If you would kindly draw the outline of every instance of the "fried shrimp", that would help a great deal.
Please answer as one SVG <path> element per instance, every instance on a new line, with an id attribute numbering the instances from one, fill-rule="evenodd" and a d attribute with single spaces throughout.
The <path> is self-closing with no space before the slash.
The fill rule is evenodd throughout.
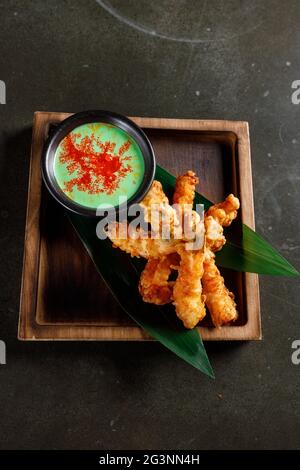
<path id="1" fill-rule="evenodd" d="M 237 214 L 237 210 L 239 209 L 240 205 L 239 199 L 232 194 L 230 194 L 223 202 L 214 205 L 209 208 L 207 212 L 207 216 L 211 216 L 217 221 L 218 221 L 221 226 L 226 227 L 230 225 L 232 221 L 236 218 Z"/>
<path id="2" fill-rule="evenodd" d="M 219 251 L 226 242 L 224 234 L 224 227 L 228 227 L 237 216 L 237 212 L 240 206 L 238 198 L 231 194 L 222 202 L 212 206 L 206 211 L 203 221 L 197 212 L 193 210 L 193 205 L 198 178 L 194 172 L 189 171 L 177 178 L 173 198 L 174 206 L 170 205 L 160 182 L 154 181 L 151 188 L 140 205 L 143 209 L 145 222 L 149 225 L 149 230 L 132 227 L 125 222 L 108 224 L 107 234 L 114 246 L 119 248 L 133 256 L 146 258 L 147 262 L 139 280 L 139 291 L 144 301 L 158 305 L 162 305 L 173 302 L 177 315 L 182 321 L 185 327 L 190 329 L 195 327 L 206 315 L 205 305 L 209 310 L 214 326 L 218 327 L 235 321 L 238 315 L 234 296 L 225 285 L 224 280 L 215 262 L 215 252 Z M 170 281 L 172 271 L 179 271 L 175 281 Z M 169 238 L 164 236 L 166 229 L 169 234 Z M 201 243 L 195 243 L 198 239 Z"/>
<path id="3" fill-rule="evenodd" d="M 214 325 L 218 327 L 236 320 L 238 315 L 236 308 L 236 304 L 234 300 L 234 295 L 225 287 L 224 279 L 221 275 L 215 263 L 215 257 L 214 252 L 219 251 L 226 242 L 223 232 L 223 226 L 229 226 L 236 217 L 239 206 L 239 200 L 231 194 L 222 203 L 211 206 L 206 213 L 204 220 L 206 235 L 205 239 L 206 243 L 204 265 L 204 270 L 202 280 L 203 292 L 206 299 L 206 304 L 208 308 Z"/>
<path id="4" fill-rule="evenodd" d="M 109 224 L 106 232 L 108 236 L 113 243 L 113 246 L 119 248 L 134 257 L 142 257 L 147 259 L 152 258 L 159 258 L 166 255 L 177 252 L 178 247 L 184 243 L 180 240 L 165 240 L 158 238 L 151 238 L 150 234 L 140 229 L 130 231 L 128 224 L 123 222 L 119 223 L 115 222 Z"/>
<path id="5" fill-rule="evenodd" d="M 184 175 L 177 177 L 176 181 L 175 190 L 173 198 L 173 203 L 183 205 L 193 205 L 195 194 L 195 189 L 199 181 L 199 180 L 195 173 L 189 170 Z"/>
<path id="6" fill-rule="evenodd" d="M 179 256 L 175 253 L 158 259 L 153 258 L 149 259 L 141 275 L 139 286 L 139 291 L 144 301 L 150 303 L 161 305 L 171 302 L 172 298 L 173 282 L 168 281 L 172 268 L 176 268 L 179 263 Z"/>
<path id="7" fill-rule="evenodd" d="M 164 259 L 161 265 L 156 259 L 154 262 L 151 258 L 146 265 L 141 277 L 139 287 L 144 300 L 148 302 L 164 304 L 172 301 L 172 297 L 173 283 L 167 283 L 171 272 L 171 265 L 174 264 L 174 256 L 173 253 Z M 198 183 L 198 179 L 194 172 L 188 171 L 187 173 L 177 178 L 173 198 L 173 202 L 177 204 L 181 207 L 185 206 L 185 208 L 189 206 L 191 211 L 195 194 L 195 188 Z M 149 202 L 155 200 L 156 204 L 160 200 L 166 202 L 166 197 L 163 192 L 161 185 L 154 185 L 152 194 L 150 197 L 146 197 L 143 202 L 144 206 L 149 207 Z M 180 218 L 182 214 L 177 211 L 178 217 Z"/>
<path id="8" fill-rule="evenodd" d="M 206 213 L 204 219 L 206 238 L 206 246 L 214 252 L 219 251 L 223 246 L 227 242 L 223 233 L 223 227 L 228 227 L 237 216 L 237 211 L 240 206 L 239 199 L 232 194 L 230 194 L 222 203 L 216 204 L 210 207 Z"/>
<path id="9" fill-rule="evenodd" d="M 168 281 L 171 271 L 171 266 L 174 260 L 174 254 L 159 259 L 150 257 L 141 275 L 139 286 L 139 290 L 145 302 L 163 305 L 166 303 L 171 302 L 172 286 Z M 144 211 L 144 216 L 146 221 L 151 224 L 152 229 L 160 232 L 163 227 L 163 223 L 169 222 L 171 227 L 178 224 L 177 214 L 173 208 L 169 205 L 168 199 L 163 190 L 161 183 L 154 181 L 150 190 L 146 196 L 140 204 Z"/>
<path id="10" fill-rule="evenodd" d="M 204 218 L 205 232 L 205 236 L 206 246 L 214 252 L 220 250 L 226 242 L 225 237 L 223 233 L 223 228 L 217 220 L 212 216 L 207 216 L 206 213 Z"/>
<path id="11" fill-rule="evenodd" d="M 172 235 L 177 228 L 179 223 L 176 211 L 169 203 L 169 201 L 163 190 L 161 183 L 155 180 L 154 180 L 150 189 L 146 196 L 140 203 L 140 205 L 144 211 L 144 218 L 146 222 L 151 224 L 152 230 L 162 235 L 164 233 Z"/>
<path id="12" fill-rule="evenodd" d="M 202 318 L 206 315 L 204 300 L 202 293 L 201 279 L 203 274 L 203 267 L 204 253 L 203 249 L 199 250 L 189 250 L 184 246 L 178 250 L 180 257 L 180 264 L 178 272 L 178 276 L 175 282 L 173 290 L 173 303 L 175 306 L 177 315 L 183 322 L 186 328 L 194 328 Z M 173 199 L 174 203 L 179 205 L 184 211 L 185 215 L 189 216 L 190 210 L 191 220 L 194 222 L 196 230 L 200 225 L 201 221 L 199 216 L 192 208 L 195 195 L 195 188 L 199 181 L 194 172 L 188 170 L 187 174 L 177 177 Z"/>
<path id="13" fill-rule="evenodd" d="M 238 316 L 234 299 L 234 295 L 225 287 L 224 279 L 221 275 L 215 263 L 215 255 L 209 249 L 205 250 L 204 267 L 202 279 L 203 293 L 205 297 L 205 302 L 209 310 L 214 326 L 219 327 L 225 324 L 227 324 L 236 320 Z"/>
<path id="14" fill-rule="evenodd" d="M 201 280 L 203 273 L 204 250 L 199 250 L 195 251 L 187 250 L 184 245 L 183 247 L 179 249 L 180 259 L 180 264 L 178 272 L 178 276 L 173 289 L 173 303 L 176 309 L 176 314 L 182 321 L 185 327 L 190 329 L 194 328 L 205 315 L 205 311 L 204 298 L 202 294 L 202 289 Z"/>
<path id="15" fill-rule="evenodd" d="M 173 198 L 174 207 L 177 212 L 178 218 L 181 222 L 182 238 L 187 241 L 203 240 L 204 230 L 203 221 L 198 213 L 192 209 L 195 195 L 195 188 L 199 181 L 199 179 L 193 171 L 189 170 L 183 175 L 177 177 L 175 187 Z"/>

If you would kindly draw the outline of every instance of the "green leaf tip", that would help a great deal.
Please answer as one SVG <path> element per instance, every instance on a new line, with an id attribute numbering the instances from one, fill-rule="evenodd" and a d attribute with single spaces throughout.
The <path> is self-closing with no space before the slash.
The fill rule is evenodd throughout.
<path id="1" fill-rule="evenodd" d="M 152 337 L 160 342 L 167 348 L 190 365 L 212 378 L 214 374 L 198 330 L 186 330 L 173 313 L 169 311 L 168 306 L 161 307 L 151 304 L 144 303 L 138 292 L 138 282 L 142 267 L 140 261 L 132 258 L 120 250 L 114 249 L 110 240 L 101 240 L 96 237 L 96 225 L 97 221 L 89 219 L 71 213 L 67 215 L 104 281 L 123 310 L 142 328 Z"/>
<path id="2" fill-rule="evenodd" d="M 96 233 L 96 221 L 70 213 L 68 216 L 78 235 L 82 241 L 97 269 L 119 304 L 130 317 L 151 336 L 159 341 L 166 347 L 183 360 L 214 380 L 215 376 L 198 329 L 188 330 L 184 329 L 177 318 L 168 311 L 168 306 L 162 307 L 144 303 L 138 293 L 137 284 L 142 267 L 139 261 L 131 258 L 126 254 L 118 250 L 113 249 L 110 240 L 98 240 Z M 299 276 L 299 272 L 274 248 L 258 234 L 244 224 L 233 224 L 226 232 L 227 243 L 217 255 L 216 259 L 219 266 L 239 271 L 274 275 Z M 174 189 L 176 178 L 158 165 L 155 177 L 161 182 L 166 193 L 170 197 Z M 206 209 L 213 203 L 196 192 L 195 204 L 203 204 Z"/>
<path id="3" fill-rule="evenodd" d="M 261 274 L 292 277 L 299 276 L 299 272 L 274 248 L 261 236 L 245 224 L 242 224 L 237 221 L 225 231 L 226 239 L 226 243 L 222 250 L 216 254 L 216 261 L 218 266 L 242 272 L 251 272 Z M 156 177 L 162 184 L 166 193 L 170 196 L 174 188 L 176 178 L 167 171 L 159 166 L 157 166 L 156 173 Z M 213 203 L 198 193 L 195 194 L 195 204 L 203 204 L 206 210 Z"/>

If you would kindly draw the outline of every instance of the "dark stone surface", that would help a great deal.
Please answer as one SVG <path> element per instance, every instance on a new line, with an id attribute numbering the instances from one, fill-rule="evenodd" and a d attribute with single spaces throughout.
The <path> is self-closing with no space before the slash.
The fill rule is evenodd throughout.
<path id="1" fill-rule="evenodd" d="M 32 115 L 35 110 L 74 111 L 91 108 L 105 108 L 132 115 L 246 120 L 250 122 L 257 230 L 279 249 L 299 270 L 299 191 L 300 107 L 291 103 L 291 82 L 300 78 L 299 34 L 300 4 L 299 0 L 235 1 L 110 1 L 118 15 L 114 16 L 94 0 L 53 0 L 0 1 L 0 78 L 7 84 L 7 105 L 0 105 L 0 338 L 7 343 L 7 365 L 0 367 L 0 448 L 123 448 L 127 449 L 140 448 L 300 448 L 299 367 L 291 363 L 291 342 L 300 337 L 299 283 L 297 279 L 261 277 L 261 295 L 264 341 L 241 344 L 208 344 L 208 351 L 216 373 L 216 381 L 210 380 L 180 361 L 158 344 L 21 343 L 16 340 L 21 275 Z"/>

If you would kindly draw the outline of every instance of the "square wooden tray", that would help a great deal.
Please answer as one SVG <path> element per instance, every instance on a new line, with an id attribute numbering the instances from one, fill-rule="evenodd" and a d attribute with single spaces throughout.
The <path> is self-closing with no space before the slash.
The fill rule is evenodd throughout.
<path id="1" fill-rule="evenodd" d="M 40 166 L 42 148 L 51 123 L 59 122 L 70 115 L 65 113 L 36 112 L 34 117 L 24 256 L 18 338 L 24 340 L 146 340 L 150 339 L 121 309 L 103 282 L 61 208 L 49 195 L 42 184 Z M 254 229 L 254 213 L 248 124 L 244 122 L 146 118 L 131 118 L 143 128 L 153 144 L 158 163 L 176 175 L 188 169 L 194 169 L 200 177 L 200 192 L 214 202 L 221 201 L 230 192 L 237 194 L 241 201 L 240 219 Z M 239 319 L 234 325 L 216 329 L 206 322 L 200 328 L 203 340 L 252 340 L 261 338 L 260 310 L 258 276 L 254 274 L 222 270 L 229 288 L 235 293 L 239 312 Z"/>

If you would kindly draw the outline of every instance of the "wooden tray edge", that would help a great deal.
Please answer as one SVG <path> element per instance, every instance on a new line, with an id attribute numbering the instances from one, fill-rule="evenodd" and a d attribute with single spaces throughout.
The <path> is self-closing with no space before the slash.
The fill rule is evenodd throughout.
<path id="1" fill-rule="evenodd" d="M 39 214 L 34 203 L 38 202 L 40 208 L 41 190 L 40 186 L 33 191 L 31 184 L 34 178 L 41 179 L 40 172 L 36 175 L 38 165 L 34 162 L 39 155 L 44 138 L 43 133 L 48 122 L 55 121 L 68 117 L 71 113 L 40 112 L 36 111 L 34 115 L 33 128 L 33 143 L 31 153 L 28 193 L 23 264 L 18 331 L 18 339 L 35 341 L 39 340 L 80 341 L 106 340 L 111 341 L 138 341 L 153 340 L 138 327 L 108 327 L 59 325 L 59 333 L 54 334 L 57 326 L 40 326 L 34 320 L 36 299 L 32 298 L 26 302 L 25 291 L 30 280 L 32 285 L 37 279 L 38 270 L 35 264 L 38 260 L 39 244 L 40 240 L 37 221 Z M 234 132 L 237 136 L 239 161 L 241 177 L 247 174 L 247 178 L 241 179 L 246 183 L 240 187 L 243 215 L 243 222 L 254 229 L 254 208 L 249 133 L 249 127 L 247 122 L 239 121 L 223 121 L 213 120 L 177 119 L 131 117 L 140 127 L 153 128 Z M 248 291 L 247 295 L 248 321 L 245 325 L 236 327 L 225 327 L 218 329 L 199 327 L 201 334 L 204 341 L 231 341 L 258 340 L 262 339 L 258 274 L 246 273 Z M 35 248 L 28 242 L 32 236 L 36 243 Z M 112 337 L 107 337 L 108 333 Z"/>

